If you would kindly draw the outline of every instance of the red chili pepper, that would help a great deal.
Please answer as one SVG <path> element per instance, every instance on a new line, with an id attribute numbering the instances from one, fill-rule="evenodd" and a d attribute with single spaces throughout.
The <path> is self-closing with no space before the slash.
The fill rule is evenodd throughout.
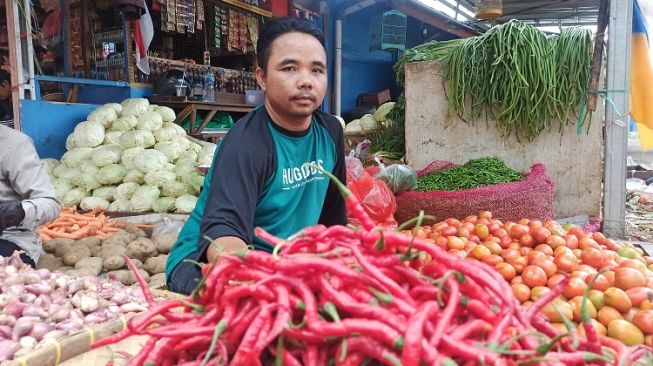
<path id="1" fill-rule="evenodd" d="M 318 349 L 316 345 L 308 345 L 305 350 L 304 355 L 304 365 L 307 366 L 318 366 Z"/>
<path id="2" fill-rule="evenodd" d="M 438 349 L 449 356 L 458 357 L 467 360 L 473 360 L 477 362 L 484 362 L 488 364 L 494 364 L 500 357 L 497 353 L 486 350 L 455 339 L 449 335 L 445 334 L 442 337 L 442 346 Z"/>
<path id="3" fill-rule="evenodd" d="M 560 295 L 565 289 L 568 285 L 572 277 L 565 275 L 563 279 L 554 286 L 551 291 L 535 301 L 527 310 L 527 317 L 530 321 L 536 314 L 538 314 L 544 306 L 552 301 Z"/>
<path id="4" fill-rule="evenodd" d="M 256 343 L 258 337 L 266 323 L 272 309 L 278 305 L 275 304 L 263 304 L 253 321 L 249 324 L 240 344 L 235 353 L 230 364 L 232 366 L 247 365 L 251 365 L 252 359 L 252 350 Z"/>
<path id="5" fill-rule="evenodd" d="M 152 319 L 174 308 L 181 307 L 185 306 L 183 302 L 179 300 L 173 300 L 168 302 L 162 302 L 154 305 L 149 308 L 145 316 L 138 316 L 130 319 L 127 323 L 127 328 L 134 331 L 147 327 Z"/>
<path id="6" fill-rule="evenodd" d="M 168 354 L 172 350 L 175 345 L 182 340 L 178 338 L 165 338 L 158 341 L 152 349 L 146 356 L 145 366 L 153 366 L 160 365 L 162 361 Z"/>
<path id="7" fill-rule="evenodd" d="M 401 366 L 402 364 L 397 354 L 384 346 L 374 339 L 366 336 L 348 337 L 347 342 L 348 354 L 351 353 L 355 354 L 359 353 L 389 366 Z M 340 350 L 336 353 L 339 354 Z M 413 366 L 411 365 L 404 365 L 407 366 Z"/>
<path id="8" fill-rule="evenodd" d="M 449 288 L 449 298 L 441 316 L 440 316 L 434 332 L 429 341 L 430 344 L 437 348 L 443 335 L 446 326 L 448 326 L 452 321 L 454 312 L 458 306 L 460 300 L 459 295 L 460 297 L 458 282 L 453 275 L 449 277 L 447 277 L 446 284 Z"/>
<path id="9" fill-rule="evenodd" d="M 414 315 L 409 319 L 406 331 L 404 333 L 404 344 L 401 356 L 402 365 L 419 365 L 422 358 L 422 350 L 421 343 L 424 338 L 424 330 L 425 324 L 439 309 L 438 303 L 435 301 L 431 301 L 421 304 Z"/>
<path id="10" fill-rule="evenodd" d="M 305 329 L 295 329 L 290 327 L 284 329 L 283 333 L 285 338 L 291 339 L 295 339 L 299 341 L 310 343 L 321 343 L 324 341 L 324 337 L 313 332 Z"/>
<path id="11" fill-rule="evenodd" d="M 474 299 L 468 299 L 466 305 L 467 310 L 472 314 L 477 317 L 482 319 L 487 322 L 491 324 L 497 324 L 499 318 L 496 313 L 489 308 L 485 304 L 478 300 Z"/>
<path id="12" fill-rule="evenodd" d="M 380 283 L 388 291 L 396 298 L 404 301 L 409 306 L 404 306 L 403 310 L 409 312 L 414 311 L 415 305 L 413 300 L 405 289 L 402 288 L 395 282 L 382 273 L 380 269 L 372 265 L 365 257 L 357 247 L 353 246 L 351 248 L 353 254 L 365 271 Z"/>
<path id="13" fill-rule="evenodd" d="M 338 323 L 324 322 L 307 323 L 308 328 L 317 334 L 323 337 L 348 337 L 355 333 L 365 334 L 386 344 L 391 347 L 399 349 L 403 348 L 403 338 L 400 333 L 395 330 L 381 321 L 362 319 L 343 319 Z"/>
<path id="14" fill-rule="evenodd" d="M 473 319 L 468 322 L 458 326 L 456 328 L 451 334 L 452 338 L 460 340 L 464 340 L 472 336 L 480 334 L 489 333 L 493 329 L 493 325 L 481 319 Z"/>
<path id="15" fill-rule="evenodd" d="M 157 341 L 157 339 L 153 337 L 149 337 L 142 349 L 137 355 L 130 359 L 128 361 L 125 366 L 142 366 L 145 360 L 154 347 Z"/>
<path id="16" fill-rule="evenodd" d="M 227 332 L 225 332 L 224 337 L 227 347 L 231 351 L 235 350 L 238 344 L 238 341 L 260 312 L 260 308 L 252 303 L 251 306 L 240 311 L 230 324 L 231 326 Z"/>
<path id="17" fill-rule="evenodd" d="M 147 283 L 143 278 L 135 265 L 131 259 L 127 255 L 123 255 L 129 267 L 136 279 L 138 284 L 141 288 L 143 295 L 146 300 L 148 304 L 153 305 L 154 303 L 154 299 L 149 287 Z"/>
<path id="18" fill-rule="evenodd" d="M 382 307 L 378 307 L 372 306 L 367 303 L 359 303 L 346 293 L 339 292 L 333 288 L 327 279 L 322 276 L 320 279 L 321 281 L 323 291 L 332 302 L 347 313 L 353 316 L 372 319 L 381 319 L 398 331 L 402 333 L 405 333 L 406 326 L 404 321 L 396 314 Z"/>

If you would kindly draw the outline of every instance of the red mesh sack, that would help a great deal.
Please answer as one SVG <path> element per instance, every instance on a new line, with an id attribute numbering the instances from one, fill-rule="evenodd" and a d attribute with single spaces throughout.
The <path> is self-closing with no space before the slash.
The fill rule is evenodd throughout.
<path id="1" fill-rule="evenodd" d="M 509 221 L 517 221 L 523 218 L 534 219 L 545 221 L 553 218 L 553 197 L 554 185 L 553 181 L 546 173 L 545 165 L 535 163 L 522 181 L 494 185 L 458 191 L 444 191 L 436 190 L 424 192 L 416 191 L 408 191 L 400 193 L 396 197 L 397 210 L 394 217 L 400 222 L 408 220 L 418 215 L 420 210 L 424 210 L 425 214 L 434 216 L 437 221 L 441 221 L 451 217 L 461 219 L 470 215 L 475 215 L 482 211 L 491 211 L 494 218 Z M 441 162 L 435 162 L 417 173 L 418 177 L 447 166 Z"/>
<path id="2" fill-rule="evenodd" d="M 352 193 L 359 199 L 368 215 L 376 222 L 386 226 L 396 226 L 397 222 L 394 218 L 394 213 L 396 209 L 396 203 L 394 194 L 385 182 L 374 178 L 368 174 L 360 179 L 350 181 L 347 186 Z M 350 222 L 357 224 L 356 220 L 350 217 Z"/>

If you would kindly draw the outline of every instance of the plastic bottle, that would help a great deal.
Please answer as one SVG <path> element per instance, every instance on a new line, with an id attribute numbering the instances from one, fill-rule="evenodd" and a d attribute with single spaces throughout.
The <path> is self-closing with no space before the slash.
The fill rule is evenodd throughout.
<path id="1" fill-rule="evenodd" d="M 202 100 L 205 102 L 215 102 L 215 76 L 212 70 L 208 69 L 207 70 L 204 75 L 204 81 L 203 96 Z"/>

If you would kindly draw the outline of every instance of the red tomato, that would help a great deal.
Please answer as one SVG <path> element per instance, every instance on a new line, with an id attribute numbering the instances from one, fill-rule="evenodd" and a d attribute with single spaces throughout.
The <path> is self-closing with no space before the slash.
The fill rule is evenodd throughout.
<path id="1" fill-rule="evenodd" d="M 547 276 L 545 272 L 542 268 L 533 265 L 529 265 L 524 268 L 521 274 L 523 280 L 526 285 L 532 288 L 538 286 L 545 286 L 547 282 Z"/>
<path id="2" fill-rule="evenodd" d="M 510 281 L 515 278 L 516 274 L 516 271 L 514 267 L 508 263 L 504 262 L 500 262 L 495 265 L 495 267 L 499 273 L 503 276 L 505 280 Z"/>

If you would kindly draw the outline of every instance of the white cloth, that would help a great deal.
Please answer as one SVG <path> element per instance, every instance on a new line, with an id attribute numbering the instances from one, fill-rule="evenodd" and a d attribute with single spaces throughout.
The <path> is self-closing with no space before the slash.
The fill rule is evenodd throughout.
<path id="1" fill-rule="evenodd" d="M 28 136 L 11 128 L 0 125 L 0 201 L 21 201 L 25 214 L 23 222 L 17 227 L 9 227 L 1 234 L 0 238 L 14 243 L 20 247 L 36 262 L 40 256 L 42 243 L 37 232 L 37 227 L 57 218 L 61 207 L 56 198 L 55 191 L 46 170 L 41 163 L 32 141 Z"/>

